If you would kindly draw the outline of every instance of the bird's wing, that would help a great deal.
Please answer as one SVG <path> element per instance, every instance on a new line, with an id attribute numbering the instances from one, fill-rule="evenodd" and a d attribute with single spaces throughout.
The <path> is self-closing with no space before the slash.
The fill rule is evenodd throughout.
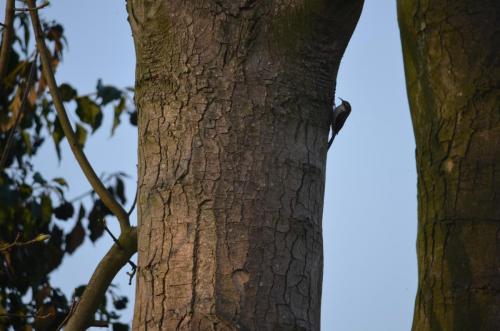
<path id="1" fill-rule="evenodd" d="M 335 117 L 334 120 L 334 130 L 337 135 L 340 130 L 341 130 L 346 120 L 350 113 L 349 111 L 339 111 Z"/>

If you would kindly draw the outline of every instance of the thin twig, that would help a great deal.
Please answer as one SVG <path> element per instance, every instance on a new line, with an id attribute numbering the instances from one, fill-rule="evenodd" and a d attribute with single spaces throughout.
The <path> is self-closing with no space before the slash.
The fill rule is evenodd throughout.
<path id="1" fill-rule="evenodd" d="M 22 99 L 21 104 L 16 117 L 14 125 L 11 129 L 5 146 L 0 160 L 0 171 L 3 170 L 11 147 L 12 146 L 14 134 L 17 130 L 24 111 L 27 99 L 32 85 L 36 70 L 37 58 L 37 54 L 35 54 L 35 57 L 32 63 L 28 77 L 27 83 L 25 89 Z"/>
<path id="2" fill-rule="evenodd" d="M 89 190 L 85 192 L 67 201 L 71 203 L 72 203 L 82 199 L 89 195 L 90 195 L 95 191 L 93 190 Z"/>
<path id="3" fill-rule="evenodd" d="M 113 240 L 116 245 L 122 249 L 123 249 L 118 241 L 118 240 L 114 235 L 109 229 L 107 226 L 106 221 L 103 219 L 101 219 L 101 221 L 103 224 L 105 230 L 110 236 Z"/>
<path id="4" fill-rule="evenodd" d="M 130 216 L 134 210 L 137 202 L 138 193 L 138 189 L 136 189 L 136 191 L 133 203 L 128 212 L 127 211 L 128 216 Z"/>
<path id="5" fill-rule="evenodd" d="M 132 285 L 132 281 L 137 271 L 137 267 L 134 263 L 129 260 L 128 263 L 131 264 L 132 268 L 130 272 L 126 272 L 126 273 L 129 277 L 129 286 Z"/>
<path id="6" fill-rule="evenodd" d="M 89 195 L 93 194 L 95 191 L 92 189 L 91 189 L 67 201 L 72 203 L 82 199 Z M 108 183 L 113 177 L 111 176 L 116 176 L 116 173 L 112 173 L 106 178 L 104 178 L 104 174 L 100 177 L 102 182 L 104 183 Z M 130 215 L 129 213 L 128 215 Z"/>
<path id="7" fill-rule="evenodd" d="M 5 16 L 5 20 L 2 26 L 4 27 L 2 37 L 2 43 L 0 51 L 0 90 L 3 90 L 5 76 L 9 60 L 14 33 L 13 25 L 15 14 L 15 0 L 7 0 L 6 3 Z"/>
<path id="8" fill-rule="evenodd" d="M 42 319 L 46 319 L 54 316 L 54 314 L 50 312 L 44 315 L 22 314 L 14 314 L 4 313 L 0 314 L 0 318 L 23 318 L 27 319 L 29 318 Z"/>
<path id="9" fill-rule="evenodd" d="M 117 218 L 122 232 L 128 231 L 130 227 L 129 218 L 126 211 L 123 208 L 113 197 L 103 184 L 95 172 L 81 148 L 72 127 L 64 107 L 52 70 L 50 58 L 44 39 L 37 11 L 29 11 L 35 35 L 36 43 L 41 57 L 43 72 L 49 88 L 53 103 L 57 112 L 59 121 L 72 151 L 82 170 L 94 190 L 101 199 L 105 205 Z M 35 0 L 28 0 L 28 6 L 32 8 L 36 7 Z"/>
<path id="10" fill-rule="evenodd" d="M 129 285 L 131 285 L 132 281 L 137 269 L 137 265 L 132 261 L 129 259 L 127 263 L 131 266 L 131 271 L 126 273 L 129 277 Z M 107 226 L 106 222 L 103 218 L 101 221 L 103 223 L 105 231 L 108 233 L 118 247 L 123 250 L 123 248 L 120 244 L 118 240 L 114 235 L 109 229 Z"/>
<path id="11" fill-rule="evenodd" d="M 13 247 L 18 247 L 27 246 L 38 242 L 42 242 L 50 238 L 50 235 L 44 234 L 39 234 L 38 236 L 31 240 L 27 241 L 20 241 L 21 237 L 21 234 L 18 234 L 13 242 L 0 247 L 0 251 L 4 251 L 8 250 Z"/>
<path id="12" fill-rule="evenodd" d="M 74 299 L 73 299 L 72 303 L 68 312 L 68 313 L 63 320 L 56 329 L 55 331 L 58 331 L 62 329 L 76 309 L 77 304 L 78 306 L 78 301 Z"/>
<path id="13" fill-rule="evenodd" d="M 61 330 L 75 311 L 78 304 L 78 300 L 74 299 L 67 314 L 63 320 L 56 329 L 55 331 L 57 331 Z M 109 323 L 106 321 L 99 320 L 95 320 L 88 326 L 95 327 L 108 327 Z"/>
<path id="14" fill-rule="evenodd" d="M 49 1 L 45 1 L 45 2 L 38 6 L 25 8 L 15 8 L 15 11 L 20 12 L 36 11 L 43 8 L 48 6 L 49 5 Z"/>
<path id="15" fill-rule="evenodd" d="M 100 320 L 94 320 L 90 325 L 90 327 L 98 327 L 107 328 L 109 326 L 109 322 L 108 321 Z"/>

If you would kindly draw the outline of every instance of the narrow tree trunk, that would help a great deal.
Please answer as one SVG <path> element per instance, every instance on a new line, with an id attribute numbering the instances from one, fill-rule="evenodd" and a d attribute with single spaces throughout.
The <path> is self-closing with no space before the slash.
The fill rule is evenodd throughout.
<path id="1" fill-rule="evenodd" d="M 360 14 L 363 1 L 299 0 L 146 1 L 128 0 L 128 8 L 137 54 L 136 83 L 136 101 L 139 112 L 139 198 L 138 279 L 134 323 L 134 330 L 319 330 L 322 274 L 322 217 L 328 123 L 339 62 Z"/>
<path id="2" fill-rule="evenodd" d="M 500 330 L 500 99 L 499 86 L 500 81 L 499 62 L 500 7 L 497 0 L 479 1 L 475 0 L 437 1 L 399 0 L 398 7 L 408 92 L 417 146 L 419 217 L 418 236 L 419 286 L 416 300 L 413 330 Z"/>

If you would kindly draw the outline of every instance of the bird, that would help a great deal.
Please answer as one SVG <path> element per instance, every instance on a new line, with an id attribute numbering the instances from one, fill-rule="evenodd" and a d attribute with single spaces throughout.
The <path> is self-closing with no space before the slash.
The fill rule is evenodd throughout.
<path id="1" fill-rule="evenodd" d="M 341 98 L 338 98 L 342 101 L 340 105 L 335 107 L 331 113 L 330 122 L 332 133 L 331 137 L 328 143 L 328 149 L 330 148 L 336 135 L 337 135 L 342 128 L 349 115 L 351 111 L 351 107 L 350 103 L 346 101 Z"/>

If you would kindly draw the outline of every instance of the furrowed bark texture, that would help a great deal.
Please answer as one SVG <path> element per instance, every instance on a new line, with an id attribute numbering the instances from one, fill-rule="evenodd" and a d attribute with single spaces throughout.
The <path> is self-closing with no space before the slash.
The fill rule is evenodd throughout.
<path id="1" fill-rule="evenodd" d="M 322 215 L 329 113 L 332 109 L 335 79 L 340 60 L 361 11 L 362 1 L 287 0 L 243 1 L 147 1 L 128 0 L 128 8 L 137 54 L 136 83 L 136 101 L 139 111 L 139 214 L 138 275 L 133 330 L 319 330 L 322 274 Z"/>
<path id="2" fill-rule="evenodd" d="M 433 1 L 399 0 L 398 8 L 408 92 L 417 147 L 416 153 L 418 176 L 419 221 L 417 246 L 419 269 L 419 286 L 416 300 L 413 330 L 500 330 L 500 132 L 499 53 L 500 16 L 498 0 L 482 1 L 469 0 L 447 1 L 441 0 Z"/>

